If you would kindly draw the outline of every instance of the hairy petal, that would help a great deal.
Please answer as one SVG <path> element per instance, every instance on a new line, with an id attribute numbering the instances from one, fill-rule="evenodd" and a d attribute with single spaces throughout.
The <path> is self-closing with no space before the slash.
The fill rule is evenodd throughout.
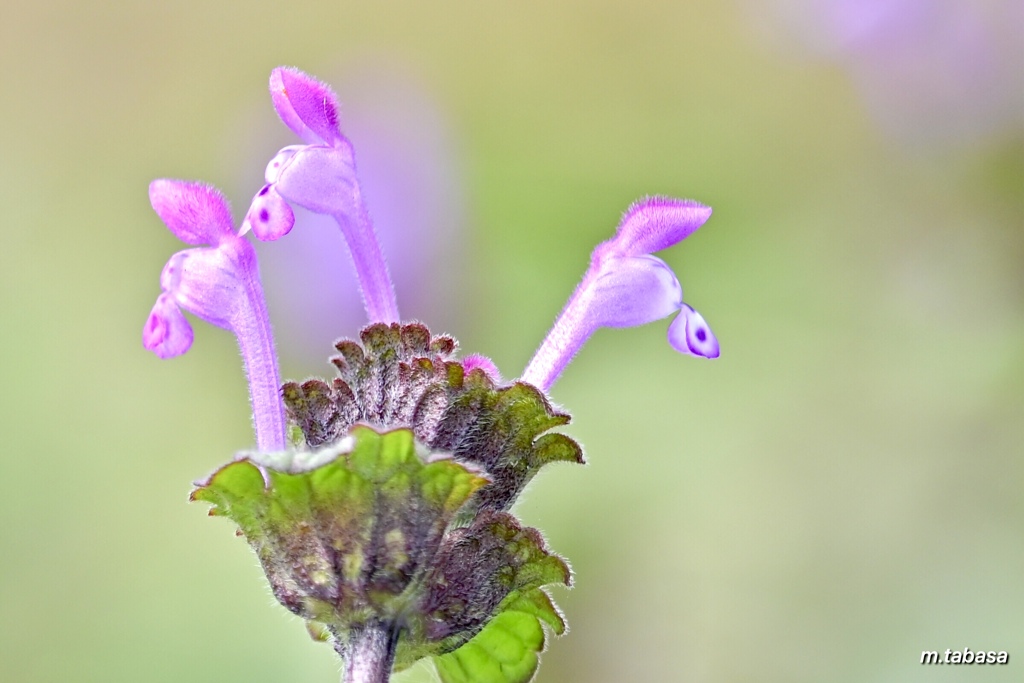
<path id="1" fill-rule="evenodd" d="M 172 298 L 164 292 L 158 298 L 145 324 L 143 331 L 143 347 L 153 352 L 161 359 L 171 358 L 185 353 L 190 348 L 193 341 L 193 331 L 191 326 Z"/>
<path id="2" fill-rule="evenodd" d="M 216 244 L 234 232 L 230 208 L 226 199 L 215 187 L 201 183 L 158 178 L 150 184 L 149 193 L 151 203 L 155 211 L 175 236 L 190 245 Z"/>
<path id="3" fill-rule="evenodd" d="M 669 343 L 679 352 L 709 358 L 717 358 L 720 354 L 719 342 L 702 316 L 689 305 L 684 303 L 679 314 L 669 327 L 668 332 Z"/>
<path id="4" fill-rule="evenodd" d="M 674 245 L 689 236 L 708 220 L 712 212 L 711 208 L 691 200 L 683 200 L 664 197 L 651 197 L 636 202 L 626 212 L 619 226 L 615 237 L 598 246 L 594 255 L 599 257 L 616 256 L 635 256 L 654 253 Z"/>
<path id="5" fill-rule="evenodd" d="M 631 257 L 605 259 L 597 277 L 584 292 L 586 311 L 585 317 L 592 327 L 627 327 L 643 325 L 668 316 L 680 308 L 682 301 L 682 289 L 673 272 L 662 260 L 652 256 L 643 255 Z"/>
<path id="6" fill-rule="evenodd" d="M 241 236 L 251 229 L 256 237 L 262 241 L 273 241 L 289 233 L 294 225 L 294 215 L 290 206 L 280 195 L 272 184 L 266 184 L 257 194 L 254 198 L 239 233 Z"/>
<path id="7" fill-rule="evenodd" d="M 307 143 L 313 145 L 324 143 L 335 145 L 343 140 L 339 127 L 339 108 L 337 99 L 330 87 L 297 69 L 288 67 L 279 67 L 272 71 L 270 79 L 270 91 L 274 106 L 282 121 L 294 132 Z"/>

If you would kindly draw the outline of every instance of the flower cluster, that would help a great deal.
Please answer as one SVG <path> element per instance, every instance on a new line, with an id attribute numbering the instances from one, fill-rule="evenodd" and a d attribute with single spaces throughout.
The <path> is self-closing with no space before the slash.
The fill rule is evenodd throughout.
<path id="1" fill-rule="evenodd" d="M 681 353 L 717 358 L 720 345 L 701 315 L 683 301 L 681 284 L 665 262 L 652 255 L 685 239 L 708 219 L 712 209 L 693 201 L 657 197 L 640 200 L 626 212 L 614 237 L 596 247 L 586 274 L 519 379 L 505 382 L 489 357 L 473 354 L 458 360 L 456 340 L 413 322 L 402 323 L 385 261 L 360 192 L 352 143 L 340 132 L 338 102 L 329 87 L 295 69 L 278 68 L 270 76 L 271 97 L 280 119 L 306 144 L 283 148 L 266 167 L 266 185 L 257 192 L 240 228 L 234 228 L 226 200 L 215 188 L 199 183 L 157 179 L 149 189 L 154 210 L 176 236 L 193 247 L 172 255 L 161 276 L 161 292 L 143 330 L 143 346 L 165 359 L 187 352 L 193 332 L 182 310 L 236 334 L 248 377 L 257 445 L 198 485 L 192 496 L 235 521 L 258 554 L 278 601 L 332 641 L 346 663 L 346 681 L 386 681 L 390 673 L 429 655 L 445 683 L 485 679 L 515 683 L 532 679 L 546 628 L 561 634 L 565 622 L 542 586 L 571 581 L 567 564 L 548 550 L 538 531 L 524 527 L 507 511 L 530 478 L 549 461 L 583 462 L 582 451 L 570 437 L 548 431 L 569 421 L 547 398 L 547 392 L 596 328 L 638 326 L 677 314 L 668 331 L 669 343 Z M 369 322 L 356 339 L 337 342 L 336 379 L 281 383 L 255 252 L 245 233 L 267 241 L 284 237 L 294 226 L 293 205 L 332 217 L 348 242 Z"/>

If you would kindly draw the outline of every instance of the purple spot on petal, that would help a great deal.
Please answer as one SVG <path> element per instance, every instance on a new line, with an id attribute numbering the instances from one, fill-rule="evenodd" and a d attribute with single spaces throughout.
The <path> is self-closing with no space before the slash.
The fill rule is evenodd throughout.
<path id="1" fill-rule="evenodd" d="M 268 211 L 264 207 L 259 214 L 259 218 L 262 222 L 266 223 L 269 219 L 269 215 Z"/>
<path id="2" fill-rule="evenodd" d="M 147 337 L 158 337 L 149 342 L 154 344 L 159 343 L 162 339 L 164 335 L 161 329 L 164 325 L 164 322 L 155 314 L 151 314 L 147 320 L 146 326 L 144 332 Z"/>
<path id="3" fill-rule="evenodd" d="M 259 191 L 258 196 L 261 196 L 259 197 L 265 196 L 268 192 L 270 188 L 270 185 L 266 185 Z"/>
<path id="4" fill-rule="evenodd" d="M 707 336 L 706 332 L 702 327 L 696 331 L 696 336 L 699 341 L 702 342 L 706 341 Z"/>

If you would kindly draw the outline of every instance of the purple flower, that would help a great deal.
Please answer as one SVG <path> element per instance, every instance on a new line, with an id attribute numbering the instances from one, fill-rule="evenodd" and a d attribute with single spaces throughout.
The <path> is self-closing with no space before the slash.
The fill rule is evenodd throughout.
<path id="1" fill-rule="evenodd" d="M 219 191 L 205 184 L 163 179 L 152 182 L 149 191 L 152 206 L 171 231 L 181 240 L 197 247 L 178 252 L 169 259 L 161 275 L 161 292 L 143 329 L 143 346 L 164 360 L 185 353 L 193 342 L 193 331 L 181 308 L 209 323 L 232 331 L 237 337 L 248 376 L 258 447 L 266 452 L 284 449 L 285 429 L 283 408 L 279 394 L 280 379 L 270 325 L 259 275 L 255 251 L 248 241 L 234 232 L 229 206 Z"/>
<path id="2" fill-rule="evenodd" d="M 352 145 L 339 129 L 338 105 L 334 94 L 328 86 L 295 69 L 280 67 L 271 73 L 270 90 L 274 106 L 283 122 L 307 144 L 284 147 L 267 166 L 265 186 L 257 193 L 243 223 L 242 233 L 251 229 L 260 240 L 274 240 L 288 233 L 294 224 L 294 217 L 289 202 L 313 212 L 332 216 L 338 224 L 350 249 L 368 316 L 371 322 L 398 322 L 399 317 L 396 299 L 386 264 L 361 195 Z"/>
<path id="3" fill-rule="evenodd" d="M 548 390 L 588 338 L 598 327 L 628 327 L 646 324 L 678 312 L 678 316 L 669 329 L 668 338 L 671 345 L 680 352 L 710 358 L 716 358 L 720 352 L 718 341 L 700 314 L 683 302 L 681 286 L 668 265 L 650 254 L 679 242 L 700 227 L 711 216 L 711 209 L 694 201 L 655 197 L 636 202 L 625 214 L 615 237 L 597 246 L 591 255 L 591 265 L 544 341 L 523 373 L 522 380 Z"/>
<path id="4" fill-rule="evenodd" d="M 233 331 L 238 338 L 248 375 L 259 449 L 264 452 L 282 450 L 286 444 L 276 356 L 253 247 L 241 236 L 250 229 L 261 239 L 272 240 L 289 232 L 295 219 L 289 202 L 313 212 L 332 216 L 341 228 L 353 256 L 370 322 L 398 322 L 398 315 L 393 288 L 359 188 L 352 145 L 338 130 L 338 105 L 330 88 L 297 70 L 279 67 L 271 75 L 271 95 L 280 117 L 307 145 L 284 147 L 266 169 L 267 184 L 258 192 L 238 234 L 233 231 L 228 204 L 216 189 L 200 184 L 158 179 L 149 189 L 154 209 L 177 236 L 188 244 L 209 246 L 181 251 L 170 259 L 161 277 L 162 292 L 144 328 L 144 345 L 163 359 L 184 353 L 192 343 L 192 331 L 180 308 L 213 324 Z M 588 270 L 520 379 L 547 392 L 591 334 L 601 327 L 637 327 L 677 313 L 668 330 L 668 342 L 679 352 L 713 359 L 720 354 L 718 341 L 701 315 L 682 300 L 682 288 L 668 264 L 652 255 L 685 239 L 711 217 L 711 209 L 695 201 L 653 197 L 636 202 L 625 214 L 614 237 L 594 248 Z M 500 382 L 500 371 L 488 357 L 472 354 L 462 361 L 466 372 L 479 369 L 494 382 Z"/>
<path id="5" fill-rule="evenodd" d="M 467 219 L 463 180 L 453 131 L 445 110 L 408 64 L 372 57 L 338 69 L 329 81 L 338 93 L 344 91 L 345 134 L 358 151 L 358 181 L 385 256 L 404 320 L 427 320 L 434 329 L 454 329 L 465 315 L 462 307 L 450 305 L 460 297 L 458 286 L 466 269 L 464 238 Z M 286 239 L 255 244 L 269 307 L 273 314 L 277 346 L 283 364 L 290 365 L 297 373 L 317 374 L 324 364 L 324 353 L 344 331 L 358 330 L 367 322 L 351 259 L 334 218 L 295 207 L 295 226 Z M 291 130 L 274 120 L 254 127 L 246 135 L 246 147 L 264 155 L 268 144 L 275 150 L 290 143 Z M 266 159 L 245 159 L 259 164 L 260 181 L 255 181 L 251 169 L 239 169 L 238 178 L 253 188 L 252 182 L 261 182 Z"/>

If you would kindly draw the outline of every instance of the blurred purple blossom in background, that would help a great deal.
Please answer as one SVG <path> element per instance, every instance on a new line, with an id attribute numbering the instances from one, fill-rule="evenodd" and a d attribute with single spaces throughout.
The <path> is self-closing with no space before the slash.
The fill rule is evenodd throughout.
<path id="1" fill-rule="evenodd" d="M 872 119 L 890 136 L 911 146 L 974 144 L 999 135 L 1021 133 L 1024 120 L 1024 0 L 744 0 L 757 24 L 788 45 L 793 42 L 816 55 L 841 65 L 851 79 Z"/>
<path id="2" fill-rule="evenodd" d="M 437 329 L 451 329 L 458 321 L 458 299 L 453 295 L 462 273 L 462 241 L 466 231 L 467 213 L 453 132 L 436 99 L 408 68 L 385 59 L 367 59 L 332 73 L 328 70 L 324 81 L 332 84 L 341 97 L 341 128 L 356 149 L 360 185 L 400 301 L 403 320 L 426 319 Z M 320 372 L 334 341 L 367 323 L 358 286 L 344 240 L 333 218 L 294 207 L 296 228 L 274 243 L 256 244 L 281 358 L 302 372 Z M 267 118 L 267 124 L 253 127 L 244 146 L 254 154 L 239 184 L 242 196 L 262 181 L 253 179 L 277 148 L 296 142 L 294 136 L 275 119 Z M 256 105 L 266 109 L 265 95 Z"/>

